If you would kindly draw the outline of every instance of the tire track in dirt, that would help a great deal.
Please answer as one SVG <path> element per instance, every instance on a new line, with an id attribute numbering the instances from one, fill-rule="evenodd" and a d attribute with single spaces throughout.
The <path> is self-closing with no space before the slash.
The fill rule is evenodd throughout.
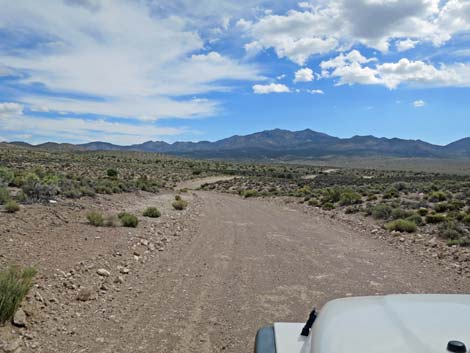
<path id="1" fill-rule="evenodd" d="M 327 301 L 337 297 L 411 292 L 415 293 L 468 292 L 470 285 L 452 273 L 447 273 L 435 263 L 425 263 L 383 242 L 351 230 L 329 218 L 313 216 L 259 199 L 246 200 L 236 196 L 197 191 L 195 198 L 202 203 L 201 212 L 191 230 L 196 234 L 186 239 L 181 239 L 178 244 L 153 262 L 147 264 L 147 271 L 140 276 L 141 289 L 129 313 L 120 335 L 100 352 L 178 352 L 230 352 L 236 353 L 251 352 L 257 327 L 276 321 L 303 321 L 313 305 L 320 306 Z"/>

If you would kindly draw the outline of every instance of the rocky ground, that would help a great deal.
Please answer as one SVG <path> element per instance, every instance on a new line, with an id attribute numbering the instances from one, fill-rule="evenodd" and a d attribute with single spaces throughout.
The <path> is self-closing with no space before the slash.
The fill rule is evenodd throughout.
<path id="1" fill-rule="evenodd" d="M 153 194 L 144 192 L 60 201 L 54 204 L 24 206 L 15 214 L 0 213 L 0 267 L 11 264 L 34 265 L 38 270 L 35 284 L 15 319 L 15 325 L 0 327 L 0 352 L 102 352 L 251 352 L 256 328 L 274 321 L 303 321 L 311 308 L 337 297 L 394 293 L 468 293 L 470 289 L 468 265 L 469 254 L 467 249 L 448 247 L 431 235 L 390 234 L 370 220 L 334 211 L 325 211 L 299 204 L 287 198 L 245 199 L 235 195 L 191 190 L 181 196 L 190 203 L 185 211 L 174 211 L 171 206 L 175 192 Z M 91 209 L 113 214 L 125 211 L 140 215 L 138 228 L 96 227 L 87 224 L 86 215 Z M 157 206 L 163 215 L 155 219 L 143 217 L 142 212 L 147 206 Z M 178 188 L 194 188 L 202 183 L 198 180 Z"/>
<path id="2" fill-rule="evenodd" d="M 90 340 L 99 344 L 107 333 L 101 331 L 107 326 L 119 327 L 122 323 L 120 313 L 129 301 L 140 294 L 140 275 L 147 270 L 158 271 L 158 268 L 149 268 L 179 237 L 191 237 L 190 226 L 197 214 L 198 202 L 191 194 L 183 194 L 184 199 L 189 200 L 189 208 L 183 211 L 174 211 L 171 206 L 174 197 L 172 193 L 158 195 L 142 192 L 135 194 L 124 194 L 76 200 L 64 200 L 57 203 L 44 205 L 39 204 L 23 206 L 16 214 L 0 213 L 0 237 L 2 244 L 0 252 L 0 266 L 4 268 L 10 264 L 32 265 L 39 269 L 35 284 L 18 314 L 26 316 L 15 326 L 5 326 L 1 331 L 4 352 L 34 351 L 39 352 L 77 352 L 86 351 Z M 95 227 L 86 223 L 86 214 L 91 210 L 98 210 L 112 215 L 125 211 L 140 215 L 138 228 L 110 227 Z M 142 211 L 148 206 L 157 206 L 162 212 L 162 218 L 141 217 Z"/>

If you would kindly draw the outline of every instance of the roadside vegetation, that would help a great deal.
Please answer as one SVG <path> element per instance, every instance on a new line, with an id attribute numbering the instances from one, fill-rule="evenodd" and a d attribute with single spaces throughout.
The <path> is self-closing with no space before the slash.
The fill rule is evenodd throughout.
<path id="1" fill-rule="evenodd" d="M 1 272 L 0 273 L 0 325 L 12 319 L 24 298 L 33 285 L 33 279 L 36 274 L 36 269 L 29 267 L 23 269 L 13 266 L 6 270 Z"/>
<path id="2" fill-rule="evenodd" d="M 203 185 L 203 189 L 234 193 L 246 198 L 251 197 L 282 197 L 325 210 L 335 210 L 359 217 L 368 217 L 390 231 L 412 233 L 424 232 L 434 234 L 442 238 L 450 245 L 470 246 L 470 176 L 464 175 L 406 171 L 388 171 L 369 169 L 348 169 L 306 166 L 282 165 L 261 165 L 251 164 L 251 169 L 242 171 L 237 175 L 245 175 L 250 177 L 221 181 L 214 184 Z"/>

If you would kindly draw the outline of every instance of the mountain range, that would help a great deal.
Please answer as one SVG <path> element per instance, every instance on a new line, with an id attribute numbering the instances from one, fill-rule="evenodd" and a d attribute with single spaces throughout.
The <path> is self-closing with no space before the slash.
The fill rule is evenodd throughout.
<path id="1" fill-rule="evenodd" d="M 308 129 L 297 131 L 274 129 L 241 136 L 237 135 L 213 142 L 206 141 L 194 142 L 180 142 L 168 143 L 161 141 L 148 141 L 143 143 L 126 146 L 122 146 L 100 141 L 81 144 L 75 144 L 49 142 L 37 145 L 33 145 L 23 142 L 11 142 L 7 144 L 31 148 L 51 150 L 106 151 L 112 150 L 153 152 L 200 158 L 257 159 L 280 159 L 297 158 L 304 159 L 334 157 L 405 157 L 465 159 L 470 158 L 470 137 L 464 138 L 444 146 L 436 145 L 424 141 L 395 138 L 379 138 L 372 136 L 356 136 L 349 138 L 340 138 Z"/>

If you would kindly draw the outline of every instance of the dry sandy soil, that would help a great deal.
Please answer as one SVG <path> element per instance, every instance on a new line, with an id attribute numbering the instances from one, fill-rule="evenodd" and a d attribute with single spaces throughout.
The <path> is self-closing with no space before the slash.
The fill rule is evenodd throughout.
<path id="1" fill-rule="evenodd" d="M 0 333 L 9 343 L 16 343 L 21 347 L 14 352 L 120 352 L 203 352 L 252 352 L 256 330 L 261 326 L 277 321 L 304 321 L 313 306 L 321 307 L 328 300 L 345 296 L 396 293 L 469 293 L 470 283 L 467 277 L 438 264 L 437 260 L 411 254 L 404 249 L 320 213 L 307 213 L 298 208 L 270 200 L 244 199 L 237 196 L 199 191 L 191 191 L 182 195 L 190 202 L 187 211 L 171 210 L 172 193 L 156 195 L 147 193 L 119 195 L 23 207 L 17 214 L 0 214 L 1 266 L 11 263 L 35 264 L 39 270 L 35 286 L 22 307 L 27 315 L 27 328 L 4 327 Z M 139 213 L 147 206 L 158 206 L 162 211 L 162 217 L 155 219 L 141 217 L 138 228 L 96 228 L 85 223 L 85 214 L 92 208 L 115 214 L 123 210 Z M 103 269 L 110 275 L 98 275 Z"/>

